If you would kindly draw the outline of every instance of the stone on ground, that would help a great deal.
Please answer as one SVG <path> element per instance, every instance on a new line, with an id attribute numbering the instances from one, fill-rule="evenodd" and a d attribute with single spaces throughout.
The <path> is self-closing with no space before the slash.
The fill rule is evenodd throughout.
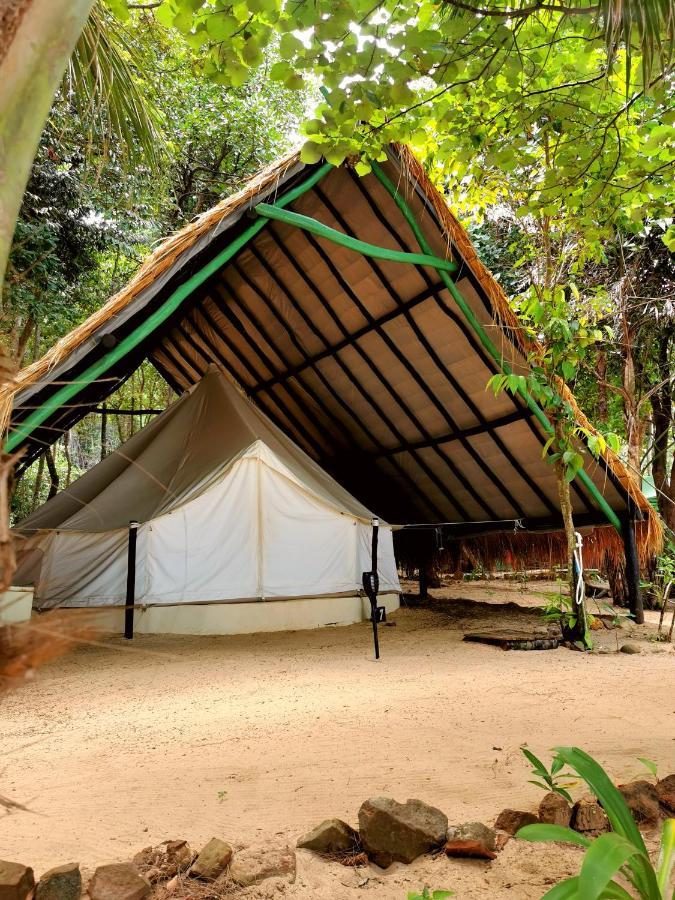
<path id="1" fill-rule="evenodd" d="M 328 819 L 297 840 L 297 847 L 311 850 L 317 853 L 339 853 L 357 850 L 360 845 L 358 832 L 348 824 L 339 819 Z"/>
<path id="2" fill-rule="evenodd" d="M 206 880 L 214 880 L 223 873 L 231 861 L 233 853 L 232 847 L 226 842 L 214 837 L 202 849 L 190 869 L 189 876 Z"/>
<path id="3" fill-rule="evenodd" d="M 136 854 L 133 859 L 133 863 L 141 875 L 148 879 L 152 883 L 161 880 L 167 880 L 189 868 L 194 859 L 195 855 L 185 840 L 169 840 L 159 845 L 145 848 Z"/>
<path id="4" fill-rule="evenodd" d="M 379 797 L 364 801 L 358 814 L 361 843 L 369 858 L 383 869 L 395 861 L 410 863 L 420 855 L 442 845 L 445 841 L 448 824 L 447 817 L 441 811 L 418 800 L 410 799 L 403 805 L 388 797 Z"/>
<path id="5" fill-rule="evenodd" d="M 570 804 L 559 794 L 553 791 L 547 793 L 542 799 L 539 805 L 538 812 L 539 822 L 547 824 L 553 824 L 565 827 L 570 825 L 572 810 Z"/>
<path id="6" fill-rule="evenodd" d="M 660 780 L 656 785 L 656 793 L 660 803 L 667 813 L 671 815 L 675 815 L 675 774 L 671 774 Z"/>
<path id="7" fill-rule="evenodd" d="M 229 874 L 233 881 L 244 888 L 270 878 L 282 878 L 291 883 L 295 882 L 296 868 L 296 861 L 295 852 L 289 847 L 277 848 L 264 844 L 250 846 L 236 853 L 230 867 Z"/>
<path id="8" fill-rule="evenodd" d="M 109 864 L 97 868 L 89 883 L 88 892 L 91 900 L 143 900 L 150 894 L 151 888 L 149 882 L 142 878 L 130 864 Z"/>
<path id="9" fill-rule="evenodd" d="M 33 870 L 21 864 L 13 862 L 0 860 L 0 900 L 26 900 L 33 889 L 35 884 Z"/>
<path id="10" fill-rule="evenodd" d="M 620 652 L 627 654 L 638 654 L 642 651 L 639 645 L 631 643 L 625 643 L 620 648 Z"/>
<path id="11" fill-rule="evenodd" d="M 71 863 L 53 868 L 43 874 L 38 883 L 35 896 L 36 900 L 80 900 L 82 889 L 82 879 L 78 863 Z"/>
<path id="12" fill-rule="evenodd" d="M 582 798 L 573 805 L 571 827 L 578 832 L 589 835 L 596 835 L 610 830 L 609 821 L 603 809 L 595 799 L 589 798 Z"/>
<path id="13" fill-rule="evenodd" d="M 444 850 L 448 856 L 492 859 L 496 858 L 496 831 L 480 822 L 473 822 L 455 826 L 448 827 Z"/>
<path id="14" fill-rule="evenodd" d="M 498 816 L 494 826 L 496 830 L 505 832 L 513 836 L 521 828 L 527 825 L 534 824 L 538 822 L 537 816 L 530 812 L 505 808 Z"/>
<path id="15" fill-rule="evenodd" d="M 623 796 L 637 824 L 651 826 L 657 824 L 661 813 L 658 794 L 654 785 L 648 781 L 640 779 L 617 787 Z"/>

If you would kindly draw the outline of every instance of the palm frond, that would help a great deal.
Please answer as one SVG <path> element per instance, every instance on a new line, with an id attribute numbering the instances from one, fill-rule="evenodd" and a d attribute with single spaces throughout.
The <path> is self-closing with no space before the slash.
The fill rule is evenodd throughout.
<path id="1" fill-rule="evenodd" d="M 675 31 L 675 0 L 601 0 L 600 17 L 610 51 L 614 51 L 621 46 L 625 48 L 627 73 L 630 72 L 632 58 L 637 49 L 641 57 L 643 82 L 646 87 L 652 78 L 664 72 L 672 60 Z"/>
<path id="2" fill-rule="evenodd" d="M 140 51 L 123 26 L 99 1 L 93 8 L 72 55 L 64 78 L 63 91 L 89 129 L 90 146 L 103 151 L 107 155 L 113 147 L 122 155 L 155 168 L 159 167 L 162 143 L 159 111 L 142 86 L 143 61 Z"/>

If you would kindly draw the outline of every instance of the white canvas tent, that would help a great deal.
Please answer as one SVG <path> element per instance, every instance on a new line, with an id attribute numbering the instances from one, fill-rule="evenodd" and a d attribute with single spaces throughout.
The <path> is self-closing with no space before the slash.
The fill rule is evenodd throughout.
<path id="1" fill-rule="evenodd" d="M 16 582 L 35 585 L 35 607 L 117 607 L 119 622 L 126 597 L 128 522 L 138 520 L 135 603 L 148 613 L 137 614 L 137 630 L 200 633 L 226 633 L 306 627 L 359 620 L 368 614 L 361 590 L 361 575 L 371 567 L 372 513 L 347 492 L 265 416 L 215 367 L 191 390 L 126 443 L 22 523 L 17 530 L 25 539 Z M 378 563 L 381 591 L 389 609 L 398 605 L 399 588 L 390 526 L 380 527 Z"/>

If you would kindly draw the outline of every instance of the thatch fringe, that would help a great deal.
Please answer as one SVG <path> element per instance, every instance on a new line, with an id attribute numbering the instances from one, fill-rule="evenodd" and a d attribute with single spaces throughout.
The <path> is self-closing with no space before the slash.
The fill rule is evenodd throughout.
<path id="1" fill-rule="evenodd" d="M 14 378 L 12 383 L 0 386 L 0 408 L 4 417 L 0 424 L 0 430 L 3 434 L 8 428 L 11 405 L 4 402 L 7 398 L 11 399 L 23 389 L 40 380 L 125 307 L 165 271 L 204 234 L 216 226 L 225 218 L 246 205 L 261 192 L 282 180 L 288 170 L 299 163 L 299 151 L 296 150 L 262 170 L 250 179 L 241 190 L 226 198 L 163 241 L 143 262 L 133 278 L 118 292 L 82 323 L 58 341 L 37 361 L 21 370 Z"/>
<path id="2" fill-rule="evenodd" d="M 280 181 L 289 170 L 300 162 L 299 151 L 295 150 L 248 180 L 243 189 L 220 202 L 160 244 L 144 262 L 130 282 L 84 322 L 56 343 L 41 359 L 19 372 L 12 383 L 0 387 L 0 427 L 4 433 L 9 425 L 11 402 L 18 392 L 41 379 L 93 334 L 111 319 L 167 269 L 204 234 L 225 218 L 253 200 L 257 194 Z M 401 161 L 403 172 L 412 181 L 417 183 L 431 204 L 445 233 L 449 247 L 454 246 L 481 285 L 492 306 L 496 318 L 516 342 L 525 357 L 533 348 L 501 287 L 482 263 L 465 230 L 448 206 L 446 200 L 429 179 L 421 163 L 407 146 L 397 145 L 395 149 Z M 604 455 L 606 462 L 646 518 L 639 530 L 639 552 L 645 557 L 660 552 L 663 540 L 661 522 L 624 464 L 609 448 Z M 585 428 L 594 431 L 567 387 L 561 383 L 561 391 L 576 413 L 579 423 Z"/>

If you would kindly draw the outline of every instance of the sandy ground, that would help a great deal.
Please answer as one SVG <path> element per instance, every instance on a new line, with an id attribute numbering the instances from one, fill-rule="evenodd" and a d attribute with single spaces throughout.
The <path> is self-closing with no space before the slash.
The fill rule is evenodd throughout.
<path id="1" fill-rule="evenodd" d="M 401 609 L 381 631 L 382 660 L 373 662 L 369 625 L 243 637 L 138 637 L 131 646 L 118 638 L 79 648 L 3 698 L 0 707 L 0 793 L 31 807 L 0 819 L 0 857 L 32 864 L 37 871 L 77 858 L 85 869 L 107 862 L 125 860 L 142 847 L 172 838 L 186 838 L 196 847 L 215 834 L 239 846 L 262 840 L 294 844 L 298 836 L 326 817 L 339 816 L 355 824 L 359 805 L 369 796 L 417 797 L 443 809 L 453 823 L 479 819 L 491 823 L 504 805 L 534 809 L 540 797 L 518 748 L 525 743 L 541 756 L 556 744 L 577 744 L 598 758 L 619 782 L 641 774 L 637 755 L 657 760 L 662 775 L 675 770 L 675 703 L 672 690 L 675 658 L 673 647 L 648 640 L 654 624 L 619 632 L 619 641 L 642 640 L 642 654 L 508 651 L 461 641 L 464 630 L 540 624 L 533 608 L 553 586 L 545 583 L 471 582 L 438 591 L 429 607 Z M 362 894 L 395 900 L 424 885 L 454 889 L 459 898 L 537 898 L 561 875 L 574 873 L 579 858 L 576 850 L 511 842 L 493 864 L 425 857 L 409 867 L 351 869 L 299 852 L 296 884 L 285 887 L 285 897 L 354 899 Z M 615 632 L 597 632 L 599 646 L 615 651 Z M 271 882 L 249 896 L 276 896 L 277 882 Z"/>

